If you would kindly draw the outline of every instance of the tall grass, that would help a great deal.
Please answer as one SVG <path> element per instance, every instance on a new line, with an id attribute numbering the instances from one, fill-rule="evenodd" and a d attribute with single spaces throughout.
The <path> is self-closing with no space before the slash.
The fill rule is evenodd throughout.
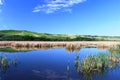
<path id="1" fill-rule="evenodd" d="M 114 43 L 116 42 L 83 42 L 85 41 L 81 42 L 63 42 L 65 41 L 57 42 L 43 42 L 45 41 L 41 42 L 29 41 L 1 41 L 0 44 L 0 48 L 3 47 L 10 47 L 17 48 L 15 47 L 20 48 L 20 47 L 31 48 L 45 48 L 43 47 L 48 48 L 52 48 L 56 47 L 65 48 L 69 50 L 79 50 L 81 48 L 88 47 L 92 47 L 90 46 L 95 47 L 102 49 L 105 49 L 109 47 L 111 46 L 109 45 L 114 45 L 118 44 L 118 42 Z"/>
<path id="2" fill-rule="evenodd" d="M 108 58 L 109 60 L 108 55 L 104 54 L 100 54 L 96 56 L 92 55 L 85 58 L 84 61 L 83 61 L 79 63 L 80 69 L 79 67 L 80 71 L 82 71 L 86 73 L 90 73 L 92 71 L 97 71 L 102 70 L 107 67 L 109 67 L 109 63 L 108 65 L 109 61 Z"/>
<path id="3" fill-rule="evenodd" d="M 86 77 L 90 77 L 97 73 L 98 73 L 98 74 L 103 72 L 109 69 L 117 67 L 118 63 L 120 62 L 120 58 L 118 57 L 119 56 L 114 53 L 110 54 L 112 53 L 109 54 L 101 53 L 97 55 L 91 55 L 87 57 L 81 61 L 79 59 L 79 55 L 77 55 L 75 61 L 75 65 L 76 69 L 79 74 L 81 73 Z"/>

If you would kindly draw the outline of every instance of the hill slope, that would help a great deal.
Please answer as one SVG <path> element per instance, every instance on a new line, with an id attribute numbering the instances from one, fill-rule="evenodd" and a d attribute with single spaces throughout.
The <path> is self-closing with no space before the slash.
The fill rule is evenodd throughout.
<path id="1" fill-rule="evenodd" d="M 40 33 L 33 32 L 22 30 L 0 30 L 0 41 L 106 41 L 104 40 L 114 41 L 112 40 L 119 41 L 120 39 L 120 37 L 113 36 L 109 37 L 111 36 L 98 36 L 84 35 L 71 35 L 57 34 Z"/>

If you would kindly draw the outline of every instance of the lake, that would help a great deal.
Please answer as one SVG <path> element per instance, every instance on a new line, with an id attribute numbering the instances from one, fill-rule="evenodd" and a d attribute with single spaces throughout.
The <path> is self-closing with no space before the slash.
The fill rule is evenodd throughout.
<path id="1" fill-rule="evenodd" d="M 75 50 L 68 50 L 64 48 L 50 48 L 52 49 L 40 50 L 35 50 L 19 52 L 0 52 L 1 61 L 6 62 L 6 64 L 1 65 L 0 66 L 0 80 L 120 80 L 120 67 L 119 63 L 117 63 L 111 68 L 106 68 L 103 70 L 99 72 L 100 71 L 96 71 L 92 74 L 86 74 L 81 71 L 78 71 L 78 65 L 76 65 L 76 57 L 79 62 L 83 61 L 88 56 L 93 55 L 97 55 L 101 53 L 107 54 L 111 53 L 106 49 L 90 48 L 82 48 L 79 50 L 73 51 Z M 9 64 L 8 65 L 8 66 L 5 65 Z M 2 62 L 0 63 L 2 64 Z"/>

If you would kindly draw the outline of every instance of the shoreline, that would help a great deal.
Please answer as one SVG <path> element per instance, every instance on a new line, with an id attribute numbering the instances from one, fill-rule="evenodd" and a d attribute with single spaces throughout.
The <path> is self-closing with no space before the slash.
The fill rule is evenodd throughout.
<path id="1" fill-rule="evenodd" d="M 0 46 L 5 45 L 9 45 L 14 46 L 18 44 L 25 45 L 29 45 L 27 44 L 32 45 L 38 45 L 36 44 L 42 45 L 46 44 L 53 45 L 70 45 L 68 44 L 77 45 L 82 45 L 95 46 L 110 46 L 114 45 L 112 46 L 120 44 L 120 42 L 118 41 L 0 41 Z"/>

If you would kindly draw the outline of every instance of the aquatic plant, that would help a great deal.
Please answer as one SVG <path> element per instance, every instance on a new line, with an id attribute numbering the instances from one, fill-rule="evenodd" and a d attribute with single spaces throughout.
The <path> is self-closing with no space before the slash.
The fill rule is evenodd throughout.
<path id="1" fill-rule="evenodd" d="M 84 61 L 80 63 L 81 69 L 83 72 L 87 72 L 96 71 L 102 70 L 106 67 L 108 67 L 108 62 L 109 64 L 108 60 L 108 56 L 105 54 L 101 54 L 96 56 L 93 55 L 86 57 Z"/>
<path id="2" fill-rule="evenodd" d="M 3 58 L 2 56 L 0 61 L 2 62 L 0 62 L 2 67 L 9 67 L 10 66 L 10 62 L 8 58 L 4 56 Z"/>
<path id="3" fill-rule="evenodd" d="M 3 72 L 5 73 L 10 66 L 10 60 L 5 56 L 1 56 L 0 59 L 0 66 Z"/>
<path id="4" fill-rule="evenodd" d="M 116 51 L 120 52 L 120 44 L 116 44 L 118 45 L 114 45 L 109 48 L 109 50 L 110 52 L 115 51 Z"/>
<path id="5" fill-rule="evenodd" d="M 113 62 L 116 63 L 120 62 L 120 44 L 118 44 L 118 45 L 110 47 L 109 51 L 110 55 L 109 59 Z"/>
<path id="6" fill-rule="evenodd" d="M 2 71 L 2 72 L 6 73 L 7 71 L 10 67 L 12 65 L 16 66 L 18 63 L 18 62 L 17 58 L 16 58 L 12 60 L 11 60 L 7 57 L 3 55 L 0 55 L 0 68 Z"/>
<path id="7" fill-rule="evenodd" d="M 16 57 L 14 60 L 13 58 L 12 64 L 16 67 L 18 63 L 18 61 Z"/>
<path id="8" fill-rule="evenodd" d="M 109 69 L 114 68 L 117 66 L 120 61 L 120 58 L 118 57 L 119 56 L 113 53 L 114 54 L 109 54 L 101 53 L 97 55 L 92 55 L 85 57 L 86 58 L 80 61 L 79 59 L 79 55 L 76 56 L 75 62 L 75 66 L 78 73 L 78 74 L 82 73 L 85 77 L 90 77 L 94 75 L 95 73 L 99 74 L 104 72 L 105 71 Z"/>

